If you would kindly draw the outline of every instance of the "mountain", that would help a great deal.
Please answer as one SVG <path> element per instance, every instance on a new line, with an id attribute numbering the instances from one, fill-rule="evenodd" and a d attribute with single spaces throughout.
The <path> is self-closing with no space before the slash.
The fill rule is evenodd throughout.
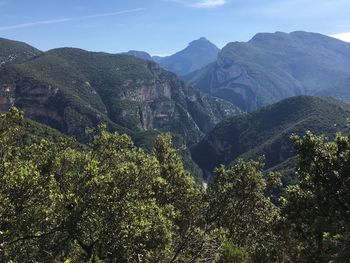
<path id="1" fill-rule="evenodd" d="M 190 43 L 185 49 L 170 56 L 164 57 L 154 56 L 153 60 L 158 63 L 164 68 L 178 75 L 179 76 L 183 76 L 201 68 L 215 61 L 219 52 L 219 48 L 205 38 L 203 37 Z"/>
<path id="2" fill-rule="evenodd" d="M 124 54 L 126 54 L 130 55 L 146 60 L 153 61 L 153 59 L 150 54 L 146 53 L 148 52 L 141 51 L 131 50 Z"/>
<path id="3" fill-rule="evenodd" d="M 324 96 L 328 96 L 337 98 L 345 101 L 350 102 L 350 76 L 348 79 L 342 80 L 337 84 L 330 88 L 325 89 L 318 92 L 317 91 L 317 95 Z"/>
<path id="4" fill-rule="evenodd" d="M 106 122 L 112 130 L 130 134 L 134 134 L 152 130 L 164 132 L 170 132 L 184 136 L 186 143 L 190 145 L 196 142 L 217 123 L 224 118 L 238 111 L 229 103 L 200 93 L 187 86 L 175 75 L 162 69 L 157 64 L 127 55 L 115 55 L 104 53 L 97 53 L 71 48 L 61 48 L 46 52 L 26 62 L 2 67 L 0 71 L 0 110 L 5 110 L 14 105 L 23 110 L 29 118 L 48 125 L 66 134 L 76 136 L 83 141 L 86 127 L 92 127 L 101 122 Z"/>
<path id="5" fill-rule="evenodd" d="M 289 98 L 251 113 L 246 113 L 228 118 L 220 123 L 200 142 L 191 149 L 193 159 L 205 172 L 208 178 L 215 167 L 221 164 L 228 165 L 238 158 L 251 159 L 257 159 L 264 154 L 266 158 L 266 169 L 270 169 L 276 167 L 282 167 L 291 162 L 294 155 L 293 146 L 289 136 L 294 133 L 302 135 L 308 130 L 316 134 L 323 134 L 330 135 L 346 127 L 347 119 L 350 115 L 350 104 L 336 100 L 332 98 L 303 96 Z"/>
<path id="6" fill-rule="evenodd" d="M 203 68 L 184 77 L 188 84 L 192 85 L 197 89 L 217 97 L 225 99 L 233 103 L 245 111 L 252 111 L 285 98 L 298 95 L 316 95 L 320 90 L 331 89 L 341 82 L 350 77 L 350 44 L 330 37 L 319 34 L 297 31 L 289 34 L 280 32 L 272 33 L 261 33 L 256 35 L 248 42 L 233 42 L 225 46 L 219 54 L 217 61 Z"/>
<path id="7" fill-rule="evenodd" d="M 41 51 L 25 43 L 6 39 L 2 38 L 0 38 L 0 68 L 6 65 L 6 64 L 22 62 L 41 54 Z"/>

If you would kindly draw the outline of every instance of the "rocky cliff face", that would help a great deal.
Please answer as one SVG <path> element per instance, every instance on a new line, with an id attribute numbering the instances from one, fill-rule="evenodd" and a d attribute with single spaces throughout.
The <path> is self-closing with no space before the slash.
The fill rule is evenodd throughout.
<path id="1" fill-rule="evenodd" d="M 167 131 L 184 136 L 188 144 L 192 144 L 198 141 L 202 136 L 206 132 L 222 119 L 238 112 L 237 108 L 226 102 L 203 94 L 188 87 L 173 74 L 164 70 L 154 63 L 125 55 L 114 55 L 89 52 L 77 49 L 57 49 L 41 55 L 24 63 L 7 66 L 0 69 L 0 110 L 6 110 L 12 106 L 16 106 L 24 110 L 28 117 L 58 129 L 65 133 L 84 139 L 85 127 L 94 126 L 100 122 L 107 122 L 113 129 L 125 132 L 139 132 L 152 130 L 165 132 Z"/>

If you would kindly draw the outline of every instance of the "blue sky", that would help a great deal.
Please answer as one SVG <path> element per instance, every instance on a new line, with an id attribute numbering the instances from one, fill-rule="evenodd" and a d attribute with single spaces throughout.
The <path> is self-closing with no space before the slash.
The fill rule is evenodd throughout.
<path id="1" fill-rule="evenodd" d="M 350 41 L 350 0 L 30 0 L 0 0 L 0 37 L 24 41 L 42 50 L 65 46 L 78 47 L 89 50 L 116 53 L 132 49 L 139 50 L 144 50 L 152 54 L 164 55 L 173 53 L 185 47 L 187 43 L 202 36 L 206 37 L 211 41 L 221 47 L 232 41 L 246 41 L 259 32 L 291 31 L 302 30 L 332 35 Z"/>

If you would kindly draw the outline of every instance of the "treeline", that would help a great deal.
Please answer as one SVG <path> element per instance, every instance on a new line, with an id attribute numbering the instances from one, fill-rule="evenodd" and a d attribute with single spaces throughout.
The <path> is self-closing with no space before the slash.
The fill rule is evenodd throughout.
<path id="1" fill-rule="evenodd" d="M 135 146 L 128 136 L 108 132 L 103 125 L 89 132 L 92 141 L 87 145 L 81 145 L 68 137 L 44 138 L 28 134 L 22 112 L 14 108 L 7 114 L 0 114 L 0 262 L 194 262 L 219 262 L 223 263 L 260 262 L 347 262 L 350 257 L 350 164 L 350 136 L 338 134 L 334 141 L 307 133 L 304 137 L 292 136 L 299 159 L 296 176 L 298 180 L 298 185 L 289 186 L 280 193 L 281 186 L 280 175 L 276 173 L 263 174 L 263 162 L 241 160 L 229 168 L 219 167 L 207 188 L 197 184 L 184 168 L 179 154 L 172 146 L 171 135 L 159 135 L 151 154 Z"/>

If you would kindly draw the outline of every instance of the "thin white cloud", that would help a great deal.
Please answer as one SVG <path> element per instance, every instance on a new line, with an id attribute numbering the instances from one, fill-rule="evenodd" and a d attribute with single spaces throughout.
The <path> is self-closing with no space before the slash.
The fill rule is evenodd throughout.
<path id="1" fill-rule="evenodd" d="M 225 0 L 202 0 L 204 1 L 199 1 L 193 4 L 194 7 L 203 8 L 213 8 L 225 5 L 228 2 Z"/>
<path id="2" fill-rule="evenodd" d="M 144 10 L 144 8 L 137 8 L 135 9 L 126 10 L 120 11 L 107 13 L 103 13 L 84 16 L 65 18 L 61 18 L 57 19 L 47 20 L 32 22 L 24 23 L 15 25 L 5 26 L 0 27 L 0 31 L 6 31 L 16 29 L 31 27 L 39 26 L 41 25 L 54 24 L 68 22 L 74 21 L 85 20 L 103 17 L 114 16 L 130 13 L 139 12 Z"/>
<path id="3" fill-rule="evenodd" d="M 229 0 L 168 0 L 166 1 L 174 2 L 185 5 L 190 7 L 199 8 L 214 8 L 222 6 L 228 3 Z"/>
<path id="4" fill-rule="evenodd" d="M 343 32 L 345 33 L 340 33 L 332 35 L 330 35 L 330 36 L 341 40 L 346 42 L 350 42 L 350 32 Z"/>

